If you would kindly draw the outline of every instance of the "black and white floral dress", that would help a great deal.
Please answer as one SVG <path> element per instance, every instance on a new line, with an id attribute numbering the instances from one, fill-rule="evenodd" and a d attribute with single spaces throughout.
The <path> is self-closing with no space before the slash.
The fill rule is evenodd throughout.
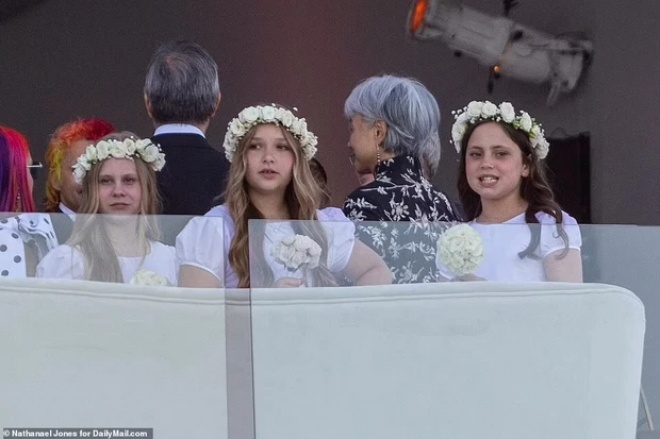
<path id="1" fill-rule="evenodd" d="M 345 215 L 351 220 L 369 222 L 365 224 L 357 224 L 356 233 L 358 238 L 382 256 L 394 275 L 394 282 L 402 284 L 435 282 L 442 279 L 436 264 L 436 243 L 439 235 L 449 222 L 460 221 L 461 216 L 455 204 L 443 193 L 434 189 L 430 182 L 423 177 L 421 167 L 417 159 L 406 154 L 379 163 L 376 174 L 376 180 L 353 191 L 345 200 L 343 208 Z"/>

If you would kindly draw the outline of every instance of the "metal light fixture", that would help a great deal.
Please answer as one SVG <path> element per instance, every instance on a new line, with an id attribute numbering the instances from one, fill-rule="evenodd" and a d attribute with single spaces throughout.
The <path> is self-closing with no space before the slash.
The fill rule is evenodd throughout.
<path id="1" fill-rule="evenodd" d="M 592 43 L 585 39 L 562 36 L 556 37 L 518 24 L 506 17 L 494 17 L 464 5 L 454 0 L 413 0 L 408 17 L 408 33 L 416 40 L 440 39 L 458 53 L 465 53 L 491 69 L 490 74 L 491 78 L 503 75 L 523 81 L 539 84 L 549 82 L 551 87 L 547 102 L 549 106 L 555 102 L 559 94 L 569 92 L 575 88 L 583 70 L 590 62 L 593 51 Z"/>

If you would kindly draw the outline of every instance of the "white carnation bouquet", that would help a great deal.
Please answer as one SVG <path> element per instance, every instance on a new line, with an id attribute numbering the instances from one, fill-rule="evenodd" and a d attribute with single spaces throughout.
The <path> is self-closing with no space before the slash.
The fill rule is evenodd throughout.
<path id="1" fill-rule="evenodd" d="M 152 286 L 168 286 L 169 283 L 166 277 L 154 272 L 155 271 L 141 269 L 136 271 L 129 284 L 135 285 Z"/>
<path id="2" fill-rule="evenodd" d="M 297 234 L 289 236 L 283 238 L 274 245 L 271 253 L 275 260 L 285 265 L 288 270 L 294 271 L 300 268 L 312 269 L 318 267 L 322 250 L 318 243 L 306 236 Z"/>
<path id="3" fill-rule="evenodd" d="M 484 250 L 482 238 L 470 225 L 463 223 L 454 225 L 441 234 L 437 242 L 437 254 L 439 261 L 455 274 L 458 276 L 463 276 L 474 272 L 484 259 Z"/>

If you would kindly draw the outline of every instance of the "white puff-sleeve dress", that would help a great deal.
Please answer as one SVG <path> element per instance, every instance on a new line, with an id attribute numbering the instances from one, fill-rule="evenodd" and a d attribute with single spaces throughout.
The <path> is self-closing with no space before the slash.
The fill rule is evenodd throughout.
<path id="1" fill-rule="evenodd" d="M 149 240 L 150 251 L 145 257 L 118 257 L 124 283 L 130 283 L 137 270 L 150 271 L 166 278 L 169 285 L 177 285 L 177 271 L 174 247 L 166 245 L 160 242 Z M 51 278 L 86 280 L 83 253 L 77 248 L 65 244 L 57 247 L 50 252 L 46 256 L 37 266 L 36 277 Z"/>
<path id="2" fill-rule="evenodd" d="M 472 228 L 479 233 L 483 240 L 484 252 L 484 260 L 472 274 L 490 281 L 517 282 L 526 282 L 547 281 L 543 264 L 544 259 L 551 254 L 565 250 L 565 244 L 558 233 L 555 218 L 545 213 L 540 212 L 535 215 L 540 224 L 532 224 L 532 227 L 540 227 L 541 232 L 539 245 L 531 255 L 522 258 L 518 255 L 527 248 L 531 239 L 531 232 L 529 226 L 526 222 L 524 213 L 500 224 L 483 224 L 473 221 L 469 223 Z M 568 248 L 580 251 L 582 242 L 579 226 L 576 220 L 564 211 L 562 227 L 568 238 Z M 456 276 L 438 260 L 439 269 L 444 277 L 450 279 Z"/>
<path id="3" fill-rule="evenodd" d="M 211 273 L 223 287 L 234 288 L 238 286 L 238 277 L 228 261 L 228 254 L 232 239 L 235 233 L 235 226 L 228 209 L 225 205 L 213 207 L 204 217 L 193 218 L 177 237 L 176 246 L 177 266 L 193 266 Z M 328 246 L 327 253 L 327 266 L 332 273 L 339 273 L 345 269 L 352 253 L 355 242 L 355 227 L 338 208 L 328 208 L 317 211 L 317 216 L 327 235 Z M 266 262 L 276 280 L 283 277 L 305 279 L 304 269 L 289 270 L 272 255 L 273 247 L 283 238 L 296 234 L 291 221 L 281 221 L 265 220 L 264 240 L 262 246 Z"/>

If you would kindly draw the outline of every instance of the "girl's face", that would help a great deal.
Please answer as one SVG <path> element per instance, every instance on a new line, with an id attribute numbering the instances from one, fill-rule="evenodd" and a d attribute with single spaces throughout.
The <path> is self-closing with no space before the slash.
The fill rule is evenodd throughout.
<path id="1" fill-rule="evenodd" d="M 354 165 L 355 171 L 358 175 L 362 174 L 373 173 L 377 163 L 377 147 L 378 143 L 376 135 L 377 128 L 374 123 L 371 125 L 365 122 L 363 117 L 359 115 L 355 115 L 350 119 L 349 126 L 349 131 L 350 135 L 348 145 L 349 153 L 349 157 Z"/>
<path id="2" fill-rule="evenodd" d="M 245 154 L 247 163 L 246 178 L 250 190 L 263 193 L 281 192 L 283 194 L 292 179 L 295 156 L 289 144 L 280 127 L 274 124 L 262 124 L 257 127 L 253 137 L 246 146 Z"/>
<path id="3" fill-rule="evenodd" d="M 126 159 L 109 158 L 105 160 L 101 166 L 98 183 L 99 201 L 99 213 L 118 215 L 136 214 L 140 213 L 142 197 L 142 190 L 134 160 Z"/>
<path id="4" fill-rule="evenodd" d="M 529 166 L 523 162 L 523 155 L 519 147 L 506 133 L 499 124 L 492 122 L 482 124 L 475 128 L 467 144 L 465 161 L 467 182 L 471 188 L 480 196 L 482 200 L 495 201 L 514 199 L 521 199 L 520 190 L 522 178 L 529 176 Z"/>

